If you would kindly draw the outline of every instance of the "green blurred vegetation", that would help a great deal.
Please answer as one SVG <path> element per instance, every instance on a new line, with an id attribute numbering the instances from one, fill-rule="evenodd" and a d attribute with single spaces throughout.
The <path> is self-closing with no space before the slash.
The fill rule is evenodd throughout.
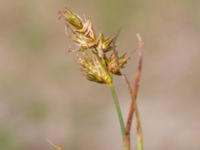
<path id="1" fill-rule="evenodd" d="M 28 102 L 25 108 L 25 112 L 27 113 L 27 117 L 32 121 L 36 121 L 36 122 L 44 120 L 48 113 L 48 106 L 47 104 L 43 102 L 38 100 L 36 102 L 35 100 L 33 101 Z"/>
<path id="2" fill-rule="evenodd" d="M 15 135 L 13 134 L 15 133 L 10 133 L 12 132 L 4 128 L 0 128 L 0 149 L 3 150 L 20 150 L 20 146 L 16 139 Z"/>

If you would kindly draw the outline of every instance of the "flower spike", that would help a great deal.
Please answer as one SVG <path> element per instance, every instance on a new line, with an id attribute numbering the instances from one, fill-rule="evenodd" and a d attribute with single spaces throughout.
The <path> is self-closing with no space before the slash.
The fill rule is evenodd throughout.
<path id="1" fill-rule="evenodd" d="M 77 46 L 78 48 L 72 52 L 76 52 L 80 54 L 78 58 L 78 62 L 84 75 L 88 80 L 100 83 L 110 84 L 112 81 L 112 76 L 115 75 L 121 75 L 121 69 L 124 68 L 124 67 L 128 60 L 128 58 L 125 54 L 121 56 L 118 56 L 115 43 L 117 36 L 107 36 L 109 37 L 105 38 L 104 34 L 100 33 L 99 34 L 97 39 L 96 36 L 91 20 L 90 16 L 86 19 L 83 19 L 68 9 L 65 9 L 61 14 L 65 20 L 66 24 L 66 28 L 71 31 L 71 35 L 69 36 Z"/>

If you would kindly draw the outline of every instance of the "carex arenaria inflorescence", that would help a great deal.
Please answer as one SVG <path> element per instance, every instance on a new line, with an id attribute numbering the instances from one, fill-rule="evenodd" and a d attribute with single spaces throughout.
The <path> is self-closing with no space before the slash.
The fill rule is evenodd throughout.
<path id="1" fill-rule="evenodd" d="M 94 30 L 92 22 L 90 16 L 86 19 L 84 19 L 68 9 L 64 9 L 64 10 L 60 12 L 61 17 L 64 18 L 66 30 L 68 31 L 69 36 L 77 46 L 77 49 L 71 51 L 77 53 L 78 59 L 77 59 L 83 73 L 85 77 L 89 80 L 100 83 L 108 84 L 112 84 L 112 76 L 115 75 L 121 75 L 121 69 L 124 68 L 124 67 L 127 62 L 128 58 L 126 54 L 121 55 L 119 56 L 116 48 L 115 41 L 117 37 L 118 36 L 112 36 L 105 37 L 104 34 L 100 33 L 97 36 Z"/>

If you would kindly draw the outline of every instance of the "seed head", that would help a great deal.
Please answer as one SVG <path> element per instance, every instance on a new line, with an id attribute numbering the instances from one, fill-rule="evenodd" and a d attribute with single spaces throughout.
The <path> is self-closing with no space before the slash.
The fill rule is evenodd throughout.
<path id="1" fill-rule="evenodd" d="M 127 62 L 129 58 L 129 57 L 126 56 L 126 54 L 123 54 L 123 55 L 119 57 L 116 53 L 113 52 L 110 57 L 108 63 L 108 71 L 113 74 L 117 75 L 121 75 L 121 71 L 120 71 L 123 67 L 124 69 L 124 67 Z"/>
<path id="2" fill-rule="evenodd" d="M 98 57 L 94 55 L 90 56 L 85 56 L 81 55 L 83 56 L 79 56 L 78 61 L 79 65 L 80 63 L 81 69 L 88 80 L 100 83 L 108 84 L 112 83 L 112 77 L 107 71 L 102 64 L 101 59 L 100 61 Z"/>
<path id="3" fill-rule="evenodd" d="M 83 27 L 82 19 L 77 15 L 72 12 L 68 9 L 66 9 L 62 12 L 62 16 L 65 18 L 66 22 L 67 22 L 72 26 L 77 29 L 82 29 Z"/>
<path id="4" fill-rule="evenodd" d="M 70 28 L 71 33 L 70 37 L 78 47 L 79 48 L 75 51 L 79 54 L 78 58 L 78 62 L 84 75 L 87 79 L 95 82 L 108 84 L 112 83 L 112 75 L 121 75 L 121 69 L 124 68 L 124 67 L 127 62 L 128 58 L 125 54 L 121 56 L 118 56 L 115 43 L 116 36 L 107 36 L 109 37 L 105 38 L 104 34 L 100 33 L 97 39 L 92 24 L 91 19 L 89 16 L 87 19 L 83 19 L 74 13 L 70 11 L 67 9 L 65 9 L 62 14 L 64 16 L 68 31 L 69 31 Z"/>

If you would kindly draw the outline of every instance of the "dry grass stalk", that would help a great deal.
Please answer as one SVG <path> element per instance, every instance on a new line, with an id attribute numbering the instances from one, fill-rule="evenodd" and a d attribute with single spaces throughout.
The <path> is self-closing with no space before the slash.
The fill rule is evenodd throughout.
<path id="1" fill-rule="evenodd" d="M 139 34 L 135 35 L 137 36 L 138 42 L 139 58 L 137 70 L 133 87 L 132 89 L 131 84 L 126 75 L 127 74 L 123 74 L 124 79 L 128 87 L 129 92 L 131 96 L 131 100 L 132 99 L 130 107 L 127 121 L 126 126 L 124 138 L 129 143 L 129 147 L 131 145 L 130 142 L 130 133 L 133 120 L 134 113 L 135 111 L 136 121 L 136 125 L 138 141 L 138 149 L 141 150 L 142 150 L 142 132 L 141 125 L 140 121 L 139 112 L 136 100 L 137 100 L 138 92 L 139 88 L 139 84 L 141 79 L 142 68 L 143 62 L 144 44 L 142 39 L 140 35 Z"/>

